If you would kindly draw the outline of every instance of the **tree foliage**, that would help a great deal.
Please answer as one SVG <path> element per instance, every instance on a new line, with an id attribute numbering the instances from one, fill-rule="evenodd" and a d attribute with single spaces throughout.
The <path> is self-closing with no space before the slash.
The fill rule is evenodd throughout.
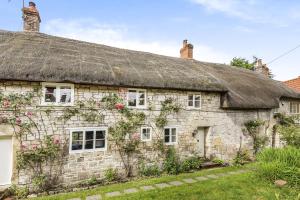
<path id="1" fill-rule="evenodd" d="M 244 68 L 249 70 L 253 70 L 254 68 L 254 63 L 249 62 L 247 59 L 239 57 L 234 57 L 236 58 L 233 58 L 230 64 L 231 64 L 231 66 L 239 67 L 240 68 Z"/>

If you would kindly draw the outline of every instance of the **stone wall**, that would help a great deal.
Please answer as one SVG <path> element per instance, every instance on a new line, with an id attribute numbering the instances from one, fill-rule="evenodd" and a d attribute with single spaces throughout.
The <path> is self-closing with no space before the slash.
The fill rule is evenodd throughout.
<path id="1" fill-rule="evenodd" d="M 261 129 L 261 134 L 267 135 L 270 139 L 269 145 L 271 145 L 272 137 L 272 128 L 275 123 L 274 116 L 274 110 L 225 110 L 220 108 L 220 94 L 212 92 L 202 92 L 202 106 L 200 110 L 187 108 L 188 92 L 172 90 L 168 90 L 148 89 L 147 94 L 148 105 L 152 110 L 146 109 L 142 110 L 146 115 L 146 119 L 145 126 L 152 127 L 152 141 L 148 142 L 143 142 L 140 147 L 141 153 L 147 163 L 162 163 L 162 158 L 159 152 L 153 149 L 154 142 L 159 138 L 163 138 L 163 131 L 155 127 L 155 118 L 160 114 L 161 102 L 170 97 L 174 99 L 184 107 L 178 114 L 168 116 L 168 126 L 176 126 L 178 129 L 178 144 L 174 145 L 178 153 L 182 159 L 194 155 L 197 141 L 192 133 L 200 127 L 205 127 L 207 132 L 205 149 L 206 151 L 206 157 L 217 157 L 223 160 L 230 160 L 234 158 L 240 146 L 245 149 L 252 150 L 252 140 L 244 130 L 244 123 L 250 120 L 259 119 L 266 121 L 265 126 Z M 108 140 L 108 147 L 106 151 L 101 151 L 77 153 L 69 153 L 66 158 L 63 169 L 62 181 L 67 184 L 73 183 L 93 177 L 103 177 L 105 169 L 112 168 L 118 168 L 122 173 L 123 169 L 120 157 Z M 66 124 L 62 123 L 58 123 L 52 128 L 49 121 L 45 120 L 45 131 L 50 133 L 54 131 L 54 134 L 60 137 L 64 141 L 68 141 L 70 134 L 69 129 L 81 127 L 110 127 L 116 123 L 116 118 L 109 113 L 104 113 L 105 117 L 103 123 L 99 124 L 86 121 L 79 116 L 74 116 Z M 125 98 L 127 90 L 123 88 L 83 85 L 75 85 L 75 101 L 92 99 L 99 100 L 111 93 L 116 93 Z M 34 91 L 38 93 L 41 88 L 41 83 L 13 82 L 1 82 L 0 87 L 2 93 L 20 93 L 28 91 Z M 25 184 L 29 181 L 26 172 L 21 172 L 15 181 L 21 184 Z M 57 112 L 52 112 L 53 117 L 58 117 L 62 115 L 62 107 L 50 107 Z M 28 145 L 33 144 L 36 138 L 32 137 L 26 137 Z M 282 111 L 286 110 L 287 106 L 282 106 Z M 41 105 L 33 105 L 32 109 L 36 106 Z"/>

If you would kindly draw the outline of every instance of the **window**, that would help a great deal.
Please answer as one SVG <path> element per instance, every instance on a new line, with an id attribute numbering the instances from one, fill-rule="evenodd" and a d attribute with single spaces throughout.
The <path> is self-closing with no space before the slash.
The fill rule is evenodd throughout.
<path id="1" fill-rule="evenodd" d="M 149 127 L 142 127 L 141 130 L 141 140 L 144 141 L 151 141 L 152 138 L 150 137 L 152 137 L 151 132 L 151 128 Z"/>
<path id="2" fill-rule="evenodd" d="M 300 112 L 300 103 L 294 102 L 290 102 L 290 113 L 293 114 L 299 114 Z"/>
<path id="3" fill-rule="evenodd" d="M 52 83 L 44 83 L 42 84 L 43 92 L 42 105 L 73 105 L 74 99 L 74 85 L 72 84 Z"/>
<path id="4" fill-rule="evenodd" d="M 165 128 L 164 131 L 164 138 L 165 144 L 170 145 L 176 144 L 177 142 L 177 128 L 173 128 L 175 127 L 171 128 Z"/>
<path id="5" fill-rule="evenodd" d="M 201 107 L 201 95 L 188 95 L 188 107 L 191 108 L 195 108 L 200 109 Z"/>
<path id="6" fill-rule="evenodd" d="M 95 128 L 93 129 L 85 129 L 71 130 L 70 148 L 70 152 L 95 151 L 93 150 L 106 150 L 107 142 L 106 138 L 107 136 L 107 129 L 99 128 Z"/>
<path id="7" fill-rule="evenodd" d="M 130 89 L 128 90 L 128 94 L 127 101 L 128 107 L 137 108 L 145 108 L 146 106 L 146 90 L 140 90 Z"/>

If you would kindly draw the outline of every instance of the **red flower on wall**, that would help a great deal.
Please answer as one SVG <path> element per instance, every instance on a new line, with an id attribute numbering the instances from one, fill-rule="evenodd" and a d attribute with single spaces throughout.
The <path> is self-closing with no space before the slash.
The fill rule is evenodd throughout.
<path id="1" fill-rule="evenodd" d="M 123 110 L 125 108 L 124 104 L 120 103 L 116 103 L 118 104 L 115 104 L 115 108 L 118 110 Z"/>

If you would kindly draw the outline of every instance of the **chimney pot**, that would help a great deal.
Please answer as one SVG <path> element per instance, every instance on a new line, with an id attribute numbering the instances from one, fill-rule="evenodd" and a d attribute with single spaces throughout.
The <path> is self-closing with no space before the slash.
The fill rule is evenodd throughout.
<path id="1" fill-rule="evenodd" d="M 269 77 L 270 73 L 270 71 L 266 64 L 263 64 L 262 59 L 257 59 L 257 60 L 254 66 L 254 71 L 255 71 L 268 77 Z"/>
<path id="2" fill-rule="evenodd" d="M 24 31 L 33 32 L 39 32 L 41 20 L 39 13 L 39 12 L 36 7 L 36 4 L 33 2 L 29 2 L 29 7 L 25 7 L 22 9 L 23 13 L 24 27 L 23 26 Z"/>
<path id="3" fill-rule="evenodd" d="M 193 59 L 193 45 L 187 42 L 189 41 L 186 39 L 184 40 L 183 41 L 183 46 L 180 51 L 181 58 L 186 59 Z"/>

